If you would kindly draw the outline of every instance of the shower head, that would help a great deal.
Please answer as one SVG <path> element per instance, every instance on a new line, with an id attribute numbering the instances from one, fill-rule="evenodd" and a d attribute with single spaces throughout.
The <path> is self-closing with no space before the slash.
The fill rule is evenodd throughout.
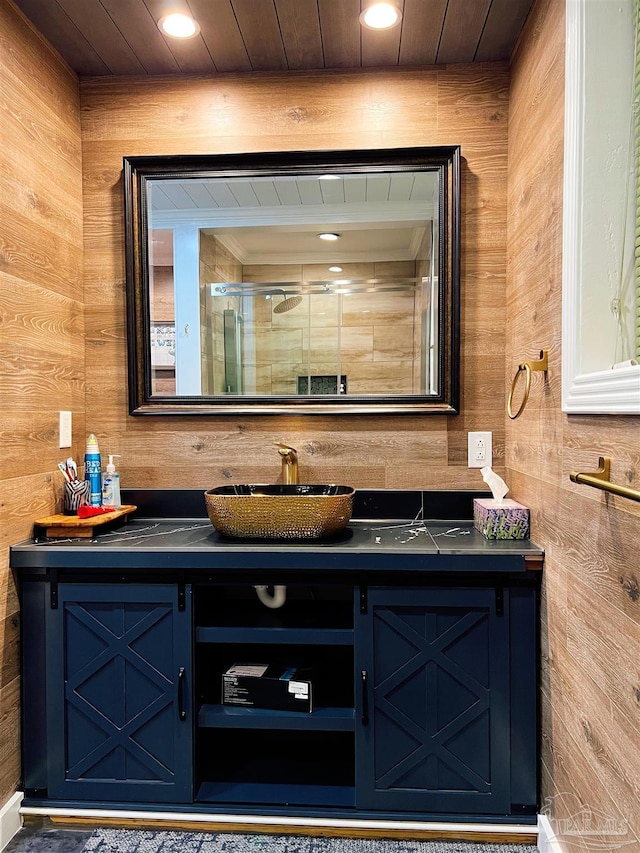
<path id="1" fill-rule="evenodd" d="M 285 298 L 273 308 L 273 312 L 277 314 L 285 313 L 296 307 L 302 302 L 303 298 L 301 295 L 298 295 L 287 297 L 285 292 Z"/>

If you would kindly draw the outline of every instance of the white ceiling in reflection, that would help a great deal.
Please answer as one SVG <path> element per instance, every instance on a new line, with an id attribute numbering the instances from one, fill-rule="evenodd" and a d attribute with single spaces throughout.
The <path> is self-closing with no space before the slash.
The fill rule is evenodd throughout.
<path id="1" fill-rule="evenodd" d="M 149 225 L 153 230 L 151 252 L 154 265 L 171 265 L 171 228 L 189 222 L 217 237 L 242 264 L 325 263 L 329 264 L 413 260 L 424 256 L 425 232 L 437 215 L 438 197 L 438 176 L 433 171 L 411 173 L 375 172 L 327 177 L 305 175 L 220 178 L 178 180 L 166 179 L 149 181 Z M 340 240 L 329 243 L 318 239 L 317 234 L 327 230 L 340 233 Z"/>

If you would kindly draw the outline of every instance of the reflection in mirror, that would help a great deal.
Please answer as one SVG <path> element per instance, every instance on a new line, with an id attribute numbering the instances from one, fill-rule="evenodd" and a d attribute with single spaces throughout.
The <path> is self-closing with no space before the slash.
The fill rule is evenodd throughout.
<path id="1" fill-rule="evenodd" d="M 452 148 L 374 152 L 262 155 L 260 165 L 247 156 L 200 158 L 130 158 L 125 161 L 129 316 L 130 394 L 132 413 L 376 411 L 457 411 L 458 223 L 459 151 Z"/>

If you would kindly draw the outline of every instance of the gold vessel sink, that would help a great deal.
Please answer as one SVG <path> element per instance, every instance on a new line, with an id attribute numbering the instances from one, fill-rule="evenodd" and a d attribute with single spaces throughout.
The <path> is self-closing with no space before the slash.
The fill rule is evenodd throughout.
<path id="1" fill-rule="evenodd" d="M 236 538 L 298 539 L 317 539 L 332 536 L 345 528 L 351 518 L 355 488 L 341 485 L 320 485 L 292 484 L 288 485 L 225 485 L 206 491 L 205 498 L 208 515 L 214 528 L 223 535 Z"/>

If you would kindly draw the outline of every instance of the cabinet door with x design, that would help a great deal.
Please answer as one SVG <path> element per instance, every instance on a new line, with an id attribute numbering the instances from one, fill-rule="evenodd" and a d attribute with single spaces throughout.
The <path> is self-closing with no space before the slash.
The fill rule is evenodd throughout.
<path id="1" fill-rule="evenodd" d="M 365 612 L 360 614 L 356 637 L 357 670 L 361 680 L 358 702 L 357 753 L 357 807 L 364 808 L 437 813 L 504 814 L 510 810 L 509 771 L 509 618 L 508 595 L 488 587 L 432 588 L 369 588 Z"/>
<path id="2" fill-rule="evenodd" d="M 49 714 L 47 727 L 49 796 L 73 799 L 151 802 L 189 802 L 192 797 L 191 766 L 192 721 L 190 695 L 191 622 L 189 605 L 179 604 L 177 584 L 102 584 L 60 583 L 57 608 L 48 611 L 47 677 Z"/>

